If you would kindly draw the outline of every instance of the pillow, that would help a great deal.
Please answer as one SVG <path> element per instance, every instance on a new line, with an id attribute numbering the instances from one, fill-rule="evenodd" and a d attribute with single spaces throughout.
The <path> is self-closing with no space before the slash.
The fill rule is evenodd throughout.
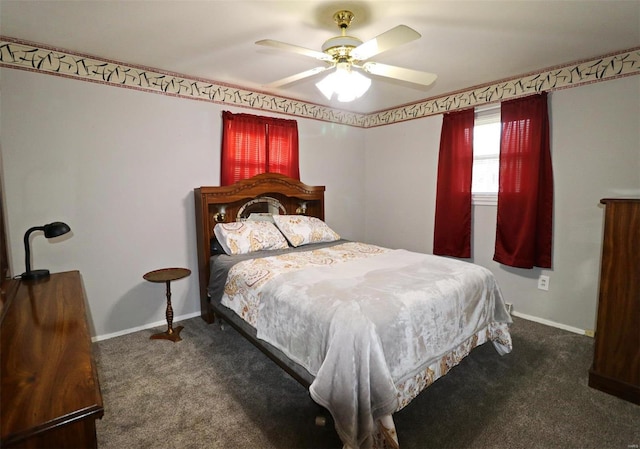
<path id="1" fill-rule="evenodd" d="M 214 228 L 214 233 L 219 243 L 227 254 L 232 255 L 244 254 L 257 251 L 267 250 L 284 249 L 288 248 L 287 242 L 283 236 L 278 230 L 273 223 L 266 221 L 242 221 L 244 222 L 218 223 Z"/>
<path id="2" fill-rule="evenodd" d="M 318 218 L 300 215 L 274 215 L 273 217 L 277 226 L 287 239 L 292 246 L 296 247 L 311 243 L 328 242 L 339 240 L 340 236 L 330 228 L 323 221 Z"/>

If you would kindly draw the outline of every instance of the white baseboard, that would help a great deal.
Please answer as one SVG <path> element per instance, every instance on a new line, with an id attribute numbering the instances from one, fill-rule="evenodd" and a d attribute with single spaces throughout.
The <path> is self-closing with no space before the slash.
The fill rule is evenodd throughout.
<path id="1" fill-rule="evenodd" d="M 120 331 L 113 333 L 92 337 L 92 342 L 95 342 L 109 339 L 128 334 L 142 330 L 164 326 L 167 327 L 167 320 L 162 320 L 156 322 L 147 324 L 140 326 Z M 173 323 L 175 323 L 188 319 L 200 316 L 200 311 L 199 311 L 188 314 L 174 317 Z"/>
<path id="2" fill-rule="evenodd" d="M 578 328 L 566 325 L 549 320 L 514 311 L 513 311 L 511 315 L 524 319 L 564 330 L 581 335 L 587 335 L 585 330 Z M 108 334 L 92 337 L 92 341 L 95 342 L 109 339 L 146 329 L 160 327 L 166 324 L 166 320 L 163 320 Z M 177 322 L 199 316 L 200 311 L 180 316 L 174 318 L 174 322 Z"/>
<path id="3" fill-rule="evenodd" d="M 582 335 L 587 335 L 586 330 L 578 328 L 559 323 L 549 320 L 525 314 L 519 312 L 513 311 L 512 315 L 517 317 L 542 324 L 561 329 L 574 333 Z"/>

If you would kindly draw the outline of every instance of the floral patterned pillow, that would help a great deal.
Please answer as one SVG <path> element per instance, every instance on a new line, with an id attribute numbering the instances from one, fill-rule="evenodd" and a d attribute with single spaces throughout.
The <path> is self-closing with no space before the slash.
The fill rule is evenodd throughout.
<path id="1" fill-rule="evenodd" d="M 286 240 L 273 223 L 266 221 L 242 221 L 244 222 L 218 223 L 214 228 L 214 233 L 220 245 L 228 255 L 233 255 L 244 254 L 257 251 L 267 250 L 286 249 L 288 245 Z"/>
<path id="2" fill-rule="evenodd" d="M 320 219 L 313 217 L 298 215 L 274 215 L 274 220 L 277 226 L 292 246 L 296 247 L 311 243 L 328 242 L 339 240 L 340 236 L 330 228 Z"/>

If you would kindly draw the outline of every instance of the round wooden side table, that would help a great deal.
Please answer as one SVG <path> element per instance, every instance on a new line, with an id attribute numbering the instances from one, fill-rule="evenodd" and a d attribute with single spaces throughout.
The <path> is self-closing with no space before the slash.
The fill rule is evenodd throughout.
<path id="1" fill-rule="evenodd" d="M 184 278 L 190 275 L 191 271 L 185 268 L 164 268 L 146 273 L 143 277 L 145 280 L 156 283 L 166 282 L 166 297 L 167 301 L 166 316 L 168 327 L 167 331 L 152 335 L 149 339 L 163 339 L 170 340 L 174 342 L 181 341 L 180 332 L 183 328 L 183 326 L 179 326 L 174 329 L 172 325 L 173 319 L 173 310 L 171 304 L 171 292 L 170 283 L 172 281 Z"/>

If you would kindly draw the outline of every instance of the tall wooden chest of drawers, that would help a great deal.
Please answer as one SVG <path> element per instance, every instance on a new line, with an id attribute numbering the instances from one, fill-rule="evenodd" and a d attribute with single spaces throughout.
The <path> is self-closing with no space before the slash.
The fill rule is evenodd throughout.
<path id="1" fill-rule="evenodd" d="M 595 337 L 593 364 L 589 372 L 589 386 L 640 405 L 640 199 L 604 199 L 600 202 L 605 205 L 605 218 L 600 280 L 599 299 Z"/>

